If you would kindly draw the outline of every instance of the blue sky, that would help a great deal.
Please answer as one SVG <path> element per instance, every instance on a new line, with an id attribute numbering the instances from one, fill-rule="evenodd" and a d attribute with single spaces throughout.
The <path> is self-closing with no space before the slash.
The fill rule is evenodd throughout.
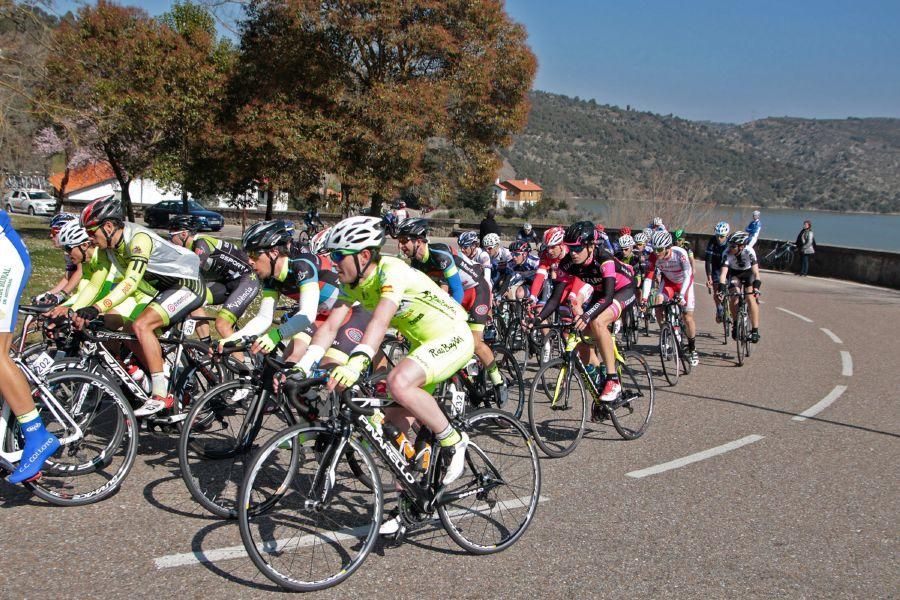
<path id="1" fill-rule="evenodd" d="M 506 0 L 507 12 L 528 29 L 530 43 L 540 62 L 534 88 L 602 102 L 701 120 L 743 122 L 769 116 L 832 118 L 879 116 L 900 117 L 900 0 L 780 0 Z M 169 0 L 133 2 L 158 15 L 169 7 Z M 56 3 L 62 11 L 77 3 L 69 1 Z"/>

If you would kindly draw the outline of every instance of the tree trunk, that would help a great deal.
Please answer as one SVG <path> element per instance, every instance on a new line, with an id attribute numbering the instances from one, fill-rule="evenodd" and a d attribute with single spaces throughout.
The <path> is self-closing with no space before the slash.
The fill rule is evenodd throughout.
<path id="1" fill-rule="evenodd" d="M 265 220 L 269 221 L 273 219 L 273 201 L 274 195 L 273 190 L 270 189 L 266 191 L 266 205 Z"/>
<path id="2" fill-rule="evenodd" d="M 57 199 L 55 208 L 55 212 L 58 213 L 62 211 L 66 190 L 70 175 L 70 170 L 68 166 L 64 169 L 64 174 L 59 187 L 57 194 Z"/>
<path id="3" fill-rule="evenodd" d="M 352 188 L 348 185 L 345 185 L 342 181 L 341 185 L 341 189 L 340 208 L 341 218 L 344 219 L 349 216 L 349 212 L 351 192 Z"/>
<path id="4" fill-rule="evenodd" d="M 188 194 L 185 188 L 182 187 L 181 195 L 182 207 L 182 211 L 185 215 L 190 213 L 188 202 Z"/>
<path id="5" fill-rule="evenodd" d="M 369 216 L 381 216 L 381 209 L 383 202 L 383 196 L 379 193 L 373 193 L 371 196 L 369 212 Z"/>
<path id="6" fill-rule="evenodd" d="M 120 164 L 112 156 L 108 149 L 104 149 L 109 163 L 113 170 L 117 180 L 122 190 L 121 195 L 121 202 L 124 216 L 129 222 L 135 222 L 133 208 L 131 202 L 129 189 L 131 180 L 130 177 L 126 179 L 126 175 Z"/>

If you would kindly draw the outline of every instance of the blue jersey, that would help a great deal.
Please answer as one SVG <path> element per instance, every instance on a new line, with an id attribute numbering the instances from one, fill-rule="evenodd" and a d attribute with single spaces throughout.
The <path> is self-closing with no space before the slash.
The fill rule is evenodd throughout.
<path id="1" fill-rule="evenodd" d="M 8 213 L 4 210 L 0 210 L 0 230 L 5 232 L 12 228 L 11 222 Z"/>
<path id="2" fill-rule="evenodd" d="M 749 235 L 750 237 L 747 243 L 747 246 L 752 247 L 755 243 L 760 233 L 761 229 L 761 221 L 757 220 L 752 220 L 748 225 L 745 230 Z"/>

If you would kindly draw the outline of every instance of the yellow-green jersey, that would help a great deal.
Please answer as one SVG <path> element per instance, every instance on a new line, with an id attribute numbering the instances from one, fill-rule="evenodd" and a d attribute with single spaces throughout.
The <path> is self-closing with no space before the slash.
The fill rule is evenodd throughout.
<path id="1" fill-rule="evenodd" d="M 84 285 L 79 286 L 79 291 L 62 304 L 75 310 L 89 306 L 106 296 L 124 277 L 122 273 L 110 260 L 106 252 L 99 249 L 95 249 L 90 259 L 82 263 Z M 143 294 L 148 300 L 157 294 L 157 290 L 144 280 L 138 286 L 137 292 Z"/>

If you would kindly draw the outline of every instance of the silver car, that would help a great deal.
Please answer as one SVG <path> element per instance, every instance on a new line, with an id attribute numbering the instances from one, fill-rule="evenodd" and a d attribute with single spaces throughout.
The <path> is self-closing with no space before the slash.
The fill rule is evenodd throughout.
<path id="1" fill-rule="evenodd" d="M 54 214 L 56 199 L 51 196 L 48 192 L 38 189 L 17 189 L 10 192 L 7 196 L 4 202 L 4 206 L 7 212 L 20 212 L 27 213 L 31 215 L 50 215 Z"/>

